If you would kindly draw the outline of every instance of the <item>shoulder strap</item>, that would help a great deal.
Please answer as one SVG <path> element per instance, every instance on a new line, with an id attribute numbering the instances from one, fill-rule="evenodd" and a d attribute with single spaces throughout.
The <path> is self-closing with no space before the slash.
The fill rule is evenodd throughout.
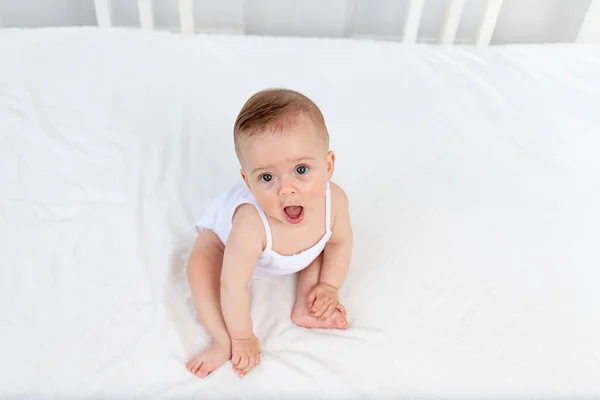
<path id="1" fill-rule="evenodd" d="M 257 210 L 263 222 L 264 228 L 265 228 L 266 242 L 266 246 L 265 250 L 270 250 L 272 246 L 272 236 L 269 223 L 266 215 L 263 210 L 259 207 L 257 203 L 253 202 L 250 204 L 253 204 Z"/>
<path id="2" fill-rule="evenodd" d="M 254 206 L 259 214 L 263 223 L 265 231 L 266 241 L 266 245 L 265 250 L 270 250 L 272 245 L 272 236 L 269 223 L 267 219 L 266 215 L 263 210 L 259 207 L 257 203 L 249 199 L 244 199 L 235 203 L 232 210 L 236 210 L 239 207 L 244 204 L 249 204 Z"/>

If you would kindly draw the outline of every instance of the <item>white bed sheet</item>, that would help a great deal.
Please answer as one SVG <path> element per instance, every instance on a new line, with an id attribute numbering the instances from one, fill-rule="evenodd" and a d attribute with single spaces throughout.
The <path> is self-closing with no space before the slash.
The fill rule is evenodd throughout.
<path id="1" fill-rule="evenodd" d="M 181 35 L 114 29 L 72 28 L 1 31 L 0 45 L 0 397 L 113 398 L 329 398 L 600 397 L 600 178 L 600 48 L 570 45 L 535 45 L 486 48 L 413 46 L 365 41 Z M 252 316 L 264 353 L 262 365 L 241 381 L 227 366 L 203 381 L 185 371 L 185 361 L 208 342 L 195 318 L 184 276 L 185 256 L 194 237 L 193 224 L 212 197 L 239 179 L 231 135 L 233 120 L 245 99 L 260 88 L 291 87 L 311 96 L 323 109 L 338 158 L 335 179 L 349 194 L 356 243 L 352 266 L 340 295 L 349 312 L 349 331 L 306 331 L 290 323 L 294 277 L 253 281 Z"/>

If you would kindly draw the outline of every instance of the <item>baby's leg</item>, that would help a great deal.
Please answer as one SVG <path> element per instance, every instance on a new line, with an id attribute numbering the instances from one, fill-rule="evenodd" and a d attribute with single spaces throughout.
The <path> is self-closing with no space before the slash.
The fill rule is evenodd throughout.
<path id="1" fill-rule="evenodd" d="M 319 281 L 321 267 L 323 255 L 322 254 L 306 268 L 299 273 L 296 297 L 294 308 L 291 316 L 292 320 L 296 325 L 307 328 L 325 328 L 346 329 L 347 325 L 344 308 L 341 305 L 327 320 L 320 320 L 310 316 L 307 301 L 308 294 Z"/>
<path id="2" fill-rule="evenodd" d="M 199 319 L 203 326 L 214 341 L 210 347 L 193 358 L 187 364 L 188 370 L 199 377 L 205 377 L 211 372 L 223 364 L 231 358 L 231 341 L 221 312 L 220 291 L 220 281 L 224 246 L 218 237 L 214 232 L 207 230 L 199 234 L 194 244 L 187 266 L 188 281 L 190 286 L 194 305 Z"/>

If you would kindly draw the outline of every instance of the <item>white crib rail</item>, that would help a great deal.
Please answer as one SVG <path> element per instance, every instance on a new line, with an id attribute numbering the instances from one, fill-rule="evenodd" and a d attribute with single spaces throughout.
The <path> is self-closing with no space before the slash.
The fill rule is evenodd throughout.
<path id="1" fill-rule="evenodd" d="M 485 9 L 480 21 L 473 43 L 477 46 L 486 46 L 490 44 L 504 0 L 476 0 L 480 1 L 487 1 Z M 454 44 L 466 0 L 447 0 L 446 12 L 442 22 L 439 37 L 439 43 L 445 45 Z M 401 42 L 411 44 L 418 42 L 419 27 L 426 0 L 406 0 L 408 5 L 406 16 L 403 26 Z M 591 43 L 600 39 L 600 31 L 596 37 L 596 31 L 600 28 L 600 0 L 591 0 L 589 8 L 583 20 L 576 39 L 576 43 Z M 178 4 L 180 29 L 183 34 L 192 35 L 196 32 L 194 17 L 193 0 L 169 0 Z M 116 0 L 94 0 L 97 23 L 100 27 L 113 27 L 113 19 L 111 3 Z M 154 29 L 154 23 L 153 0 L 137 0 L 140 25 L 143 29 Z M 353 37 L 357 6 L 357 0 L 346 0 L 345 21 L 341 34 L 346 37 Z M 247 2 L 242 1 L 242 6 L 247 7 Z M 132 0 L 117 0 L 120 1 L 134 1 Z"/>
<path id="2" fill-rule="evenodd" d="M 421 18 L 425 0 L 409 0 L 409 5 L 408 10 L 407 17 L 404 24 L 403 37 L 403 42 L 406 44 L 412 44 L 416 42 L 418 34 L 418 30 Z"/>
<path id="3" fill-rule="evenodd" d="M 194 25 L 193 0 L 179 0 L 179 10 L 181 31 L 183 34 L 190 35 L 194 34 L 195 30 Z"/>
<path id="4" fill-rule="evenodd" d="M 441 44 L 445 45 L 449 45 L 453 44 L 455 39 L 463 9 L 466 0 L 450 0 L 447 7 L 446 14 L 442 23 L 440 35 L 440 40 Z"/>
<path id="5" fill-rule="evenodd" d="M 151 30 L 154 28 L 153 4 L 153 0 L 138 0 L 138 9 L 140 24 L 141 28 Z"/>
<path id="6" fill-rule="evenodd" d="M 600 0 L 591 0 L 588 10 L 583 20 L 576 39 L 576 43 L 594 43 L 594 35 L 597 34 L 600 36 Z"/>
<path id="7" fill-rule="evenodd" d="M 475 42 L 475 46 L 486 46 L 490 43 L 493 32 L 504 0 L 488 0 L 488 1 L 484 15 L 480 23 L 478 31 L 476 35 Z"/>
<path id="8" fill-rule="evenodd" d="M 112 26 L 112 17 L 111 0 L 94 0 L 95 12 L 98 26 L 103 28 L 107 28 Z"/>

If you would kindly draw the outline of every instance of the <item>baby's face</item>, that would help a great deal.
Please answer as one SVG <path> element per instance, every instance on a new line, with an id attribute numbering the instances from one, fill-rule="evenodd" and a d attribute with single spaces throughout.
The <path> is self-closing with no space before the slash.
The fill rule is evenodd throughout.
<path id="1" fill-rule="evenodd" d="M 292 126 L 284 128 L 282 132 L 261 134 L 243 140 L 240 147 L 240 159 L 242 166 L 242 176 L 262 209 L 272 218 L 291 226 L 304 226 L 309 220 L 322 219 L 326 190 L 326 185 L 333 173 L 334 159 L 334 152 L 328 152 L 325 142 L 320 136 L 309 117 L 300 116 Z"/>

